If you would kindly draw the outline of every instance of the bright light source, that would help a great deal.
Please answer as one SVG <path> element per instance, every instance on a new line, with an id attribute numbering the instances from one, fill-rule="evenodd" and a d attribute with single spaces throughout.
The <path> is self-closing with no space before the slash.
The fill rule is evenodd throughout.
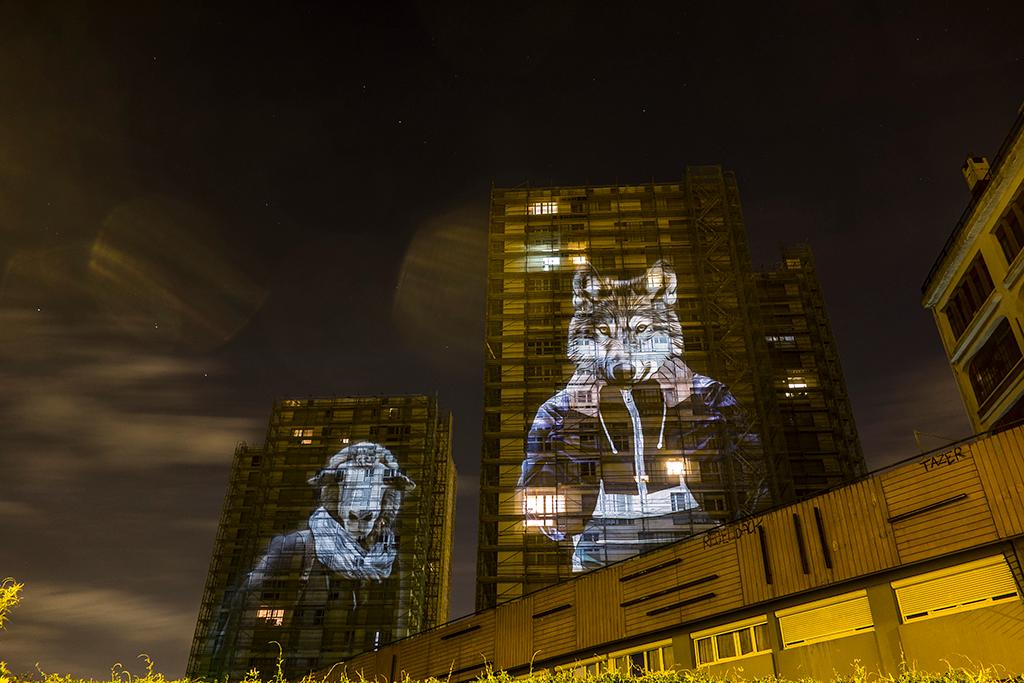
<path id="1" fill-rule="evenodd" d="M 565 496 L 557 494 L 545 494 L 543 495 L 526 495 L 524 501 L 524 512 L 526 516 L 526 527 L 535 526 L 539 527 L 555 525 L 555 515 L 565 511 Z"/>
<path id="2" fill-rule="evenodd" d="M 262 607 L 257 610 L 256 615 L 257 619 L 263 619 L 271 625 L 278 626 L 283 625 L 284 609 L 273 609 L 265 607 Z"/>
<path id="3" fill-rule="evenodd" d="M 587 258 L 584 256 L 575 256 L 571 259 L 574 265 L 587 265 Z"/>
<path id="4" fill-rule="evenodd" d="M 558 214 L 558 206 L 557 202 L 551 201 L 546 201 L 544 202 L 537 202 L 528 206 L 528 213 L 531 215 L 543 215 Z"/>
<path id="5" fill-rule="evenodd" d="M 684 475 L 686 470 L 686 465 L 685 460 L 670 460 L 666 462 L 668 474 L 678 476 Z"/>

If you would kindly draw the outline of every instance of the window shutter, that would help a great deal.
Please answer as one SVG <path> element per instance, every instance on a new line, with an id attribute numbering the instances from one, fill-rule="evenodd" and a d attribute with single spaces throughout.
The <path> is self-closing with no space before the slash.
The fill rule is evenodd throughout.
<path id="1" fill-rule="evenodd" d="M 1019 595 L 1015 580 L 1004 558 L 1000 555 L 942 570 L 905 579 L 892 583 L 904 622 L 923 617 L 935 611 L 963 607 L 997 598 L 1003 598 Z"/>
<path id="2" fill-rule="evenodd" d="M 827 600 L 777 612 L 784 647 L 791 647 L 815 641 L 839 637 L 874 626 L 873 621 L 865 590 Z"/>

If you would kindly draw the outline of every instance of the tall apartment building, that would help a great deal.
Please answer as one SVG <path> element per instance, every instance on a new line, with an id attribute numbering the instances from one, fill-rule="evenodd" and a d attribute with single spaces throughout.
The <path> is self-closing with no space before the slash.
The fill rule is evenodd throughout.
<path id="1" fill-rule="evenodd" d="M 984 157 L 969 157 L 962 169 L 972 196 L 922 286 L 924 307 L 931 310 L 965 407 L 974 430 L 980 432 L 1024 418 L 1024 365 L 1021 351 L 1024 340 L 1024 258 L 1021 254 L 1024 246 L 1024 106 L 991 163 Z"/>
<path id="2" fill-rule="evenodd" d="M 477 606 L 484 608 L 763 508 L 862 473 L 864 466 L 809 251 L 786 258 L 792 265 L 776 276 L 753 274 L 735 177 L 717 167 L 690 167 L 680 181 L 639 185 L 494 189 L 491 196 L 485 351 L 485 407 L 482 457 Z M 762 296 L 773 306 L 762 311 Z"/>
<path id="3" fill-rule="evenodd" d="M 275 404 L 263 448 L 237 447 L 187 669 L 190 677 L 239 679 L 252 668 L 273 675 L 281 645 L 284 674 L 294 681 L 311 671 L 446 621 L 454 526 L 455 472 L 451 448 L 451 416 L 439 414 L 436 399 L 424 396 L 288 399 Z"/>
<path id="4" fill-rule="evenodd" d="M 780 414 L 786 457 L 778 459 L 778 488 L 782 501 L 800 499 L 867 473 L 840 363 L 838 351 L 827 313 L 811 249 L 804 244 L 783 247 L 783 261 L 775 269 L 754 274 L 775 390 L 775 406 Z"/>

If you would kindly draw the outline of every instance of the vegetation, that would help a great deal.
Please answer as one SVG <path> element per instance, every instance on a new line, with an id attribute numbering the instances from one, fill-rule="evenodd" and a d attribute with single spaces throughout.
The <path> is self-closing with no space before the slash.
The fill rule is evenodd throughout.
<path id="1" fill-rule="evenodd" d="M 747 680 L 740 666 L 734 672 L 725 677 L 710 674 L 707 670 L 693 670 L 650 672 L 633 676 L 618 671 L 577 678 L 571 671 L 554 672 L 538 671 L 519 683 L 729 683 Z M 923 673 L 905 667 L 896 675 L 869 672 L 862 667 L 855 665 L 854 674 L 847 676 L 836 676 L 831 683 L 992 683 L 1008 681 L 1024 683 L 1024 675 L 1009 676 L 990 667 L 979 667 L 973 670 L 952 668 L 940 674 Z M 103 682 L 79 678 L 69 674 L 46 673 L 41 670 L 31 676 L 20 676 L 12 673 L 4 662 L 0 660 L 0 683 L 206 683 L 195 679 L 168 679 L 162 674 L 154 671 L 154 663 L 148 655 L 143 654 L 138 657 L 145 662 L 145 674 L 133 674 L 119 662 L 113 666 L 109 681 Z M 23 585 L 8 577 L 0 585 L 0 629 L 3 629 L 12 609 L 19 603 Z M 350 677 L 333 669 L 328 675 L 303 677 L 298 683 L 372 683 L 360 676 Z M 254 669 L 243 679 L 242 683 L 289 683 L 282 674 L 279 658 L 276 674 L 265 679 Z M 477 679 L 478 683 L 513 683 L 514 678 L 505 672 L 489 670 Z M 750 683 L 816 683 L 810 679 L 792 681 L 782 678 L 769 677 L 751 680 Z M 429 679 L 419 682 L 406 677 L 401 683 L 449 683 L 445 680 Z"/>

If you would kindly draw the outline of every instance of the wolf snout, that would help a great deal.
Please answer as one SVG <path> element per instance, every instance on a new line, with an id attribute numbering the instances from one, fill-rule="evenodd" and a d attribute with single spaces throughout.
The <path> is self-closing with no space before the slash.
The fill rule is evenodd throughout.
<path id="1" fill-rule="evenodd" d="M 624 384 L 633 381 L 635 374 L 635 369 L 633 363 L 618 363 L 611 368 L 611 379 L 613 383 Z"/>

